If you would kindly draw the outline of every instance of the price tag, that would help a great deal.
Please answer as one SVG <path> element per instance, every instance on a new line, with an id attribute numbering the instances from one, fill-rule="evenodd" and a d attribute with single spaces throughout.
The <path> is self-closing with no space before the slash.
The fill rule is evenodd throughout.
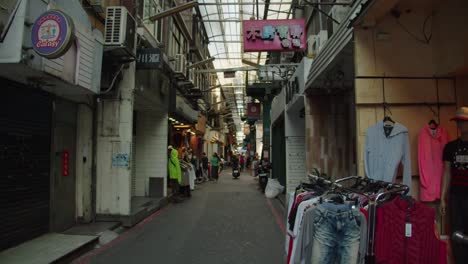
<path id="1" fill-rule="evenodd" d="M 407 237 L 411 237 L 412 235 L 412 224 L 410 223 L 406 223 L 405 230 L 405 236 Z"/>

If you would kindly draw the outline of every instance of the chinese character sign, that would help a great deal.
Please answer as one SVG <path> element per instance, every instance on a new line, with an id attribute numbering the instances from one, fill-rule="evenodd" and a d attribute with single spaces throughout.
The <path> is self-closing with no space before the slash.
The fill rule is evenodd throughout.
<path id="1" fill-rule="evenodd" d="M 265 51 L 294 51 L 305 50 L 306 46 L 306 40 L 305 19 L 291 19 L 289 20 L 249 20 L 243 21 L 243 32 L 244 52 Z"/>

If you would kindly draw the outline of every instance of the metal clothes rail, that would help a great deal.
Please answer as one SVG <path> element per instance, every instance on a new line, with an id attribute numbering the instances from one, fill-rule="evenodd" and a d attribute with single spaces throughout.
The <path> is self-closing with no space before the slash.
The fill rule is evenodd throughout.
<path id="1" fill-rule="evenodd" d="M 406 195 L 409 191 L 409 187 L 405 185 L 386 182 L 378 181 L 370 181 L 375 183 L 379 182 L 385 184 L 386 191 L 380 192 L 374 196 L 370 196 L 358 190 L 352 189 L 353 188 L 344 187 L 341 183 L 352 180 L 356 180 L 364 177 L 359 176 L 351 176 L 340 179 L 333 181 L 327 180 L 319 176 L 308 174 L 308 178 L 331 186 L 332 187 L 336 188 L 361 195 L 367 197 L 369 202 L 369 206 L 368 213 L 369 211 L 368 230 L 368 245 L 366 255 L 366 264 L 375 264 L 375 242 L 376 220 L 376 215 L 377 207 L 384 197 L 390 194 L 398 194 Z"/>

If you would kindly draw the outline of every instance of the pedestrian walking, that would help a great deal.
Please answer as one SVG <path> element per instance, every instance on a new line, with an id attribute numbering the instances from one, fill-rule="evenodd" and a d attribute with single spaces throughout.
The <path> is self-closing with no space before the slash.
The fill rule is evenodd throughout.
<path id="1" fill-rule="evenodd" d="M 219 175 L 219 169 L 220 159 L 217 153 L 215 152 L 213 155 L 212 159 L 211 157 L 211 178 L 216 182 L 218 181 Z"/>
<path id="2" fill-rule="evenodd" d="M 178 157 L 178 153 L 170 144 L 168 147 L 169 156 L 168 163 L 168 167 L 170 179 L 170 184 L 172 191 L 172 195 L 170 200 L 173 202 L 180 202 L 179 195 L 180 191 L 181 175 L 181 170 L 179 161 Z"/>

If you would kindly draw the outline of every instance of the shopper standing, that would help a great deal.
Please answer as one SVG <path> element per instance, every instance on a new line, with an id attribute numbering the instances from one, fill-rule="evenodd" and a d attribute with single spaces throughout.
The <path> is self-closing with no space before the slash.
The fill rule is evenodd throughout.
<path id="1" fill-rule="evenodd" d="M 179 196 L 181 179 L 181 170 L 179 161 L 178 157 L 178 153 L 170 144 L 168 147 L 169 156 L 168 163 L 168 167 L 170 179 L 170 183 L 172 191 L 172 196 L 171 201 L 174 202 L 180 202 Z"/>
<path id="2" fill-rule="evenodd" d="M 201 164 L 203 177 L 205 181 L 211 180 L 211 175 L 208 174 L 208 166 L 209 166 L 208 162 L 208 158 L 205 152 L 203 152 L 202 155 Z"/>
<path id="3" fill-rule="evenodd" d="M 211 176 L 212 180 L 213 180 L 217 183 L 219 176 L 219 167 L 220 159 L 217 153 L 216 152 L 213 155 L 212 159 L 211 157 Z"/>

